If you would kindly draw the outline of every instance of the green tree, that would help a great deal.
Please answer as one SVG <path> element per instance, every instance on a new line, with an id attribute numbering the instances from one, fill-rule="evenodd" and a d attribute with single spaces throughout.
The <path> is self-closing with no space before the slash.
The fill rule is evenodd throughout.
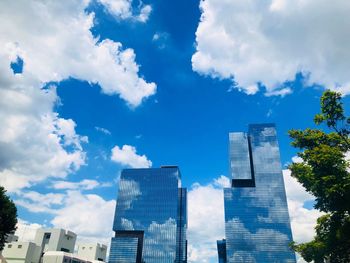
<path id="1" fill-rule="evenodd" d="M 297 155 L 304 160 L 300 163 L 292 163 L 289 167 L 293 176 L 304 186 L 306 190 L 315 196 L 315 207 L 326 214 L 317 219 L 316 232 L 314 239 L 310 242 L 299 244 L 292 243 L 293 249 L 301 254 L 302 257 L 308 262 L 314 261 L 315 263 L 328 262 L 350 263 L 350 163 L 348 159 L 350 152 L 350 118 L 345 117 L 344 108 L 341 99 L 341 94 L 328 90 L 323 93 L 321 100 L 321 113 L 315 116 L 314 121 L 317 125 L 326 124 L 326 132 L 320 129 L 290 130 L 289 135 L 293 139 L 292 145 L 301 150 Z"/>
<path id="2" fill-rule="evenodd" d="M 1 185 L 0 188 L 0 252 L 3 249 L 7 236 L 12 233 L 16 230 L 17 218 L 17 210 L 15 205 L 11 199 L 6 195 L 6 191 Z"/>

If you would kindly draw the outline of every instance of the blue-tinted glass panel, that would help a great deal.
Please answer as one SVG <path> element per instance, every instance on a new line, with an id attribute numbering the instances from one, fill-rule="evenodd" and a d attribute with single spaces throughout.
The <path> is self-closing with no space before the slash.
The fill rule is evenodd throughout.
<path id="1" fill-rule="evenodd" d="M 137 252 L 138 238 L 136 237 L 115 237 L 113 238 L 112 239 L 111 246 L 109 258 L 109 262 L 126 263 L 136 263 L 137 256 Z"/>
<path id="2" fill-rule="evenodd" d="M 118 197 L 113 229 L 115 231 L 143 231 L 144 235 L 143 238 L 142 259 L 144 262 L 163 263 L 186 262 L 182 259 L 186 257 L 185 246 L 187 222 L 187 203 L 186 189 L 179 188 L 181 176 L 178 167 L 166 167 L 168 168 L 148 169 L 127 169 L 123 170 L 119 183 Z"/>
<path id="3" fill-rule="evenodd" d="M 278 142 L 277 144 L 276 131 L 274 125 L 269 124 L 267 125 L 250 125 L 248 134 L 252 155 L 252 159 L 255 183 L 255 187 L 233 187 L 224 189 L 225 219 L 227 262 L 286 262 L 295 263 L 295 255 L 289 247 L 292 237 L 284 184 L 281 169 Z"/>
<path id="4" fill-rule="evenodd" d="M 217 242 L 218 258 L 218 262 L 221 263 L 225 263 L 227 262 L 226 255 L 226 240 L 224 239 L 222 240 L 218 240 Z"/>
<path id="5" fill-rule="evenodd" d="M 248 142 L 248 137 L 246 133 L 241 132 L 229 133 L 229 151 L 230 167 L 230 171 L 232 179 L 251 179 L 252 177 L 250 162 Z"/>
<path id="6" fill-rule="evenodd" d="M 186 234 L 187 226 L 187 189 L 185 188 L 179 188 L 179 199 L 178 206 L 179 204 L 178 211 L 177 232 L 177 242 L 176 247 L 177 245 L 176 262 L 179 262 L 177 263 L 187 262 L 187 238 Z"/>

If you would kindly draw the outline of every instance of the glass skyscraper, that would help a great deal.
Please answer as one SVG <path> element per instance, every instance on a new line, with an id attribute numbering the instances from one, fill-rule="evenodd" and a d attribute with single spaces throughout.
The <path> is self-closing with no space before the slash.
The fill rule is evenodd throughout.
<path id="1" fill-rule="evenodd" d="M 222 240 L 217 240 L 217 244 L 218 258 L 218 263 L 225 263 L 227 262 L 226 245 L 226 240 L 224 239 Z"/>
<path id="2" fill-rule="evenodd" d="M 232 181 L 232 187 L 224 189 L 225 222 L 227 262 L 232 263 L 264 263 L 268 262 L 291 263 L 296 263 L 295 253 L 289 248 L 289 244 L 292 240 L 292 235 L 283 178 L 281 168 L 279 148 L 274 124 L 255 124 L 249 126 L 248 134 L 240 132 L 229 134 L 229 148 L 230 170 Z"/>
<path id="3" fill-rule="evenodd" d="M 178 166 L 164 166 L 160 168 L 140 169 L 127 169 L 123 170 L 120 178 L 117 202 L 113 228 L 115 235 L 112 239 L 109 259 L 109 263 L 187 263 L 187 242 L 186 238 L 187 222 L 187 192 L 185 188 L 181 188 L 181 175 Z"/>

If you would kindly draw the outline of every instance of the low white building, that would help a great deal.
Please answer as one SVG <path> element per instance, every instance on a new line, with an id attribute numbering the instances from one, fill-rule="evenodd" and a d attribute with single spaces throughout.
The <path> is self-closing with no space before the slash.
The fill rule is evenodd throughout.
<path id="1" fill-rule="evenodd" d="M 19 238 L 15 235 L 9 236 L 7 240 L 11 242 L 6 244 L 2 253 L 3 257 L 6 259 L 7 263 L 37 263 L 41 262 L 42 256 L 48 251 L 63 251 L 73 253 L 75 245 L 76 239 L 76 234 L 72 232 L 61 229 L 38 229 L 34 238 L 34 242 L 12 242 Z"/>
<path id="2" fill-rule="evenodd" d="M 84 257 L 82 257 L 76 254 L 68 253 L 60 251 L 49 251 L 44 254 L 42 263 L 104 263 L 104 261 L 100 261 L 91 259 L 88 259 Z"/>
<path id="3" fill-rule="evenodd" d="M 71 253 L 64 252 L 60 251 L 49 251 L 45 253 L 43 257 L 43 263 L 93 263 L 89 261 L 79 258 L 78 256 Z"/>
<path id="4" fill-rule="evenodd" d="M 84 258 L 91 261 L 97 260 L 95 261 L 106 261 L 107 250 L 107 246 L 102 244 L 96 243 L 79 243 L 78 245 L 78 249 L 77 254 L 79 257 Z"/>
<path id="5" fill-rule="evenodd" d="M 39 246 L 32 242 L 13 242 L 11 243 L 7 243 L 4 248 L 2 252 L 2 256 L 6 259 L 7 263 L 38 263 L 40 259 L 41 251 Z"/>
<path id="6" fill-rule="evenodd" d="M 77 236 L 76 234 L 70 231 L 65 230 L 61 229 L 49 228 L 51 229 L 46 229 L 42 228 L 44 229 L 38 229 L 35 236 L 34 243 L 41 247 L 42 254 L 48 251 L 61 251 L 69 253 L 73 253 Z"/>
<path id="7" fill-rule="evenodd" d="M 6 236 L 4 248 L 5 248 L 6 244 L 6 243 L 17 242 L 18 240 L 18 236 L 17 236 L 12 233 L 13 234 L 9 234 Z M 1 250 L 0 253 L 0 263 L 7 263 L 6 259 L 3 257 L 2 252 Z"/>
<path id="8" fill-rule="evenodd" d="M 107 246 L 98 243 L 92 244 L 84 243 L 86 244 L 80 244 L 78 248 L 78 254 L 73 254 L 76 240 L 77 237 L 75 233 L 61 229 L 38 229 L 33 242 L 13 242 L 5 244 L 4 250 L 2 252 L 2 256 L 7 260 L 2 262 L 0 257 L 0 263 L 77 263 L 97 263 L 106 262 Z M 17 240 L 17 236 L 12 236 L 7 240 Z"/>

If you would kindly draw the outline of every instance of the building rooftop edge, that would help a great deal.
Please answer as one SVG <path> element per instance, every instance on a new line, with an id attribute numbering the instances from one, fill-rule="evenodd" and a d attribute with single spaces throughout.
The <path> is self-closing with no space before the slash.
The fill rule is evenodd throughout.
<path id="1" fill-rule="evenodd" d="M 274 123 L 251 123 L 253 124 L 248 124 L 248 131 L 252 128 L 257 127 L 276 127 L 276 124 Z M 229 134 L 238 133 L 242 133 L 246 134 L 248 132 L 243 131 L 229 131 Z"/>
<path id="2" fill-rule="evenodd" d="M 161 165 L 160 167 L 156 167 L 142 168 L 125 168 L 121 171 L 134 170 L 154 170 L 165 169 L 169 169 L 174 168 L 172 169 L 177 169 L 181 170 L 180 169 L 178 165 Z"/>

